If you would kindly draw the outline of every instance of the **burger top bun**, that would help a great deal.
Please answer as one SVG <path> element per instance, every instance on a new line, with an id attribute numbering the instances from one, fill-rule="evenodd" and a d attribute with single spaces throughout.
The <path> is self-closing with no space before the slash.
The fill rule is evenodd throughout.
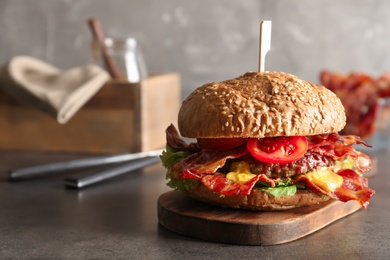
<path id="1" fill-rule="evenodd" d="M 236 137 L 249 138 L 256 138 L 282 136 L 294 136 L 299 135 L 304 136 L 337 132 L 343 129 L 346 121 L 346 117 L 343 105 L 335 94 L 326 88 L 303 80 L 293 75 L 280 72 L 249 72 L 239 77 L 218 83 L 212 82 L 197 88 L 183 103 L 178 115 L 178 124 L 181 135 L 190 138 L 232 138 Z"/>

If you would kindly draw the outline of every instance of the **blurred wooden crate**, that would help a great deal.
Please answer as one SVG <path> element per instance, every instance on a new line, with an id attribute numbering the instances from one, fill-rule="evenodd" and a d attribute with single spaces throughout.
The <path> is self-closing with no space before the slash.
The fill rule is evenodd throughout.
<path id="1" fill-rule="evenodd" d="M 20 104 L 4 94 L 0 92 L 0 150 L 7 150 L 95 153 L 108 153 L 137 152 L 163 148 L 166 142 L 165 137 L 165 129 L 171 123 L 176 124 L 181 97 L 180 78 L 177 73 L 152 76 L 137 84 L 122 82 L 109 82 L 72 118 L 68 123 L 61 125 L 53 118 L 42 112 Z"/>

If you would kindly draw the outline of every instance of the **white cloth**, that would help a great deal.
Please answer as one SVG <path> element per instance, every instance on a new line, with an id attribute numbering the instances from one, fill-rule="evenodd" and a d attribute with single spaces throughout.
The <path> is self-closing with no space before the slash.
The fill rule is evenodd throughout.
<path id="1" fill-rule="evenodd" d="M 18 56 L 13 58 L 5 65 L 0 70 L 0 89 L 15 99 L 24 104 L 29 105 L 42 110 L 56 117 L 57 121 L 62 124 L 65 124 L 110 78 L 109 74 L 101 68 L 95 65 L 88 65 L 63 71 L 51 65 L 31 57 L 25 56 Z"/>

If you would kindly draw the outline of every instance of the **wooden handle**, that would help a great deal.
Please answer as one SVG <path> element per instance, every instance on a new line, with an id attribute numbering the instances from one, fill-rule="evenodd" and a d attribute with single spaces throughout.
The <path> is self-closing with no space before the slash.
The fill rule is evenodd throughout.
<path id="1" fill-rule="evenodd" d="M 102 55 L 104 63 L 108 71 L 112 78 L 117 79 L 121 78 L 120 77 L 120 73 L 114 61 L 110 55 L 108 54 L 107 49 L 105 43 L 105 37 L 104 32 L 99 21 L 95 18 L 92 18 L 88 20 L 88 24 L 94 39 L 95 39 L 100 43 L 101 47 Z"/>

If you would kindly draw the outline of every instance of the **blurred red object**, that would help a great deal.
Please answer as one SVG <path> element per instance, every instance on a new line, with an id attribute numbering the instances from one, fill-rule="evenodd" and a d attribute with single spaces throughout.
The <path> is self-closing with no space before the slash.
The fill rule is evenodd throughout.
<path id="1" fill-rule="evenodd" d="M 346 127 L 340 132 L 343 134 L 348 134 L 357 135 L 363 138 L 368 138 L 375 132 L 377 125 L 377 121 L 380 110 L 380 99 L 383 98 L 390 97 L 390 73 L 384 73 L 377 78 L 374 78 L 364 73 L 353 72 L 347 75 L 342 74 L 340 73 L 323 70 L 320 74 L 320 80 L 323 85 L 331 90 L 339 97 L 345 108 L 347 119 Z M 382 118 L 382 120 L 387 120 L 387 118 Z"/>

